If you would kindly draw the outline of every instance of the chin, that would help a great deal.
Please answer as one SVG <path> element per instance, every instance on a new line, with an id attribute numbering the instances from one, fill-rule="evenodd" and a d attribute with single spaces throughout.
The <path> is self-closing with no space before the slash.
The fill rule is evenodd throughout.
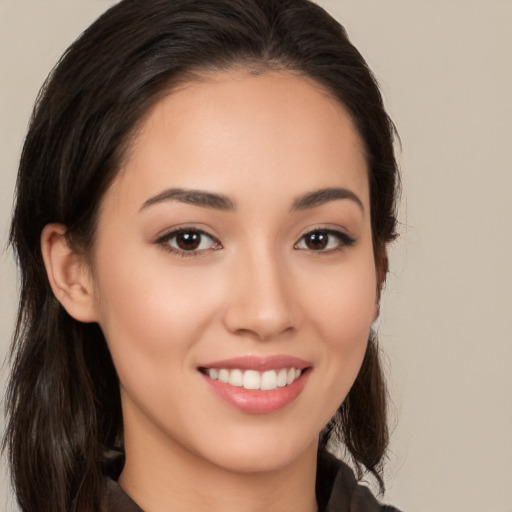
<path id="1" fill-rule="evenodd" d="M 240 440 L 232 439 L 227 444 L 216 443 L 212 444 L 216 449 L 203 457 L 208 459 L 217 466 L 229 471 L 239 473 L 260 473 L 277 471 L 291 464 L 300 458 L 312 453 L 316 454 L 317 438 L 305 440 L 295 440 L 284 434 L 269 437 L 262 434 L 258 436 L 243 436 Z"/>

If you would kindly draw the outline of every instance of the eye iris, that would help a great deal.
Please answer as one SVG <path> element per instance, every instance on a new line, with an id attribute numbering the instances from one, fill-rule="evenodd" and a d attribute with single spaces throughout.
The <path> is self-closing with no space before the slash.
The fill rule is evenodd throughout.
<path id="1" fill-rule="evenodd" d="M 316 250 L 321 250 L 326 248 L 328 243 L 328 237 L 329 237 L 328 233 L 319 231 L 320 232 L 316 232 L 309 234 L 306 238 L 306 244 L 309 249 Z"/>
<path id="2" fill-rule="evenodd" d="M 201 242 L 201 234 L 196 232 L 183 232 L 176 235 L 176 243 L 179 248 L 186 251 L 194 250 L 198 248 Z"/>

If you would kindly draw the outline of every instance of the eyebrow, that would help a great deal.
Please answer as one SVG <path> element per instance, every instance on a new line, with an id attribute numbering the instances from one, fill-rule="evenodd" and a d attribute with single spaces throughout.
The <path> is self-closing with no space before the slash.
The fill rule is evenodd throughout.
<path id="1" fill-rule="evenodd" d="M 140 209 L 141 211 L 153 205 L 169 201 L 176 201 L 197 206 L 219 210 L 227 211 L 231 211 L 235 210 L 235 203 L 225 195 L 198 190 L 178 188 L 170 188 L 146 200 Z M 337 200 L 350 200 L 356 203 L 364 213 L 364 207 L 362 202 L 357 195 L 348 189 L 344 188 L 324 188 L 306 194 L 296 199 L 292 204 L 291 212 L 304 210 L 317 207 L 329 202 Z"/>
<path id="2" fill-rule="evenodd" d="M 350 190 L 345 188 L 326 188 L 308 193 L 296 199 L 293 204 L 291 211 L 298 211 L 316 207 L 335 200 L 343 200 L 347 199 L 356 203 L 364 213 L 364 207 L 362 202 L 356 194 Z"/>
<path id="3" fill-rule="evenodd" d="M 224 195 L 192 189 L 170 188 L 152 197 L 145 201 L 140 210 L 142 210 L 150 206 L 167 201 L 175 201 L 207 208 L 212 208 L 218 210 L 234 210 L 235 206 L 233 202 Z"/>

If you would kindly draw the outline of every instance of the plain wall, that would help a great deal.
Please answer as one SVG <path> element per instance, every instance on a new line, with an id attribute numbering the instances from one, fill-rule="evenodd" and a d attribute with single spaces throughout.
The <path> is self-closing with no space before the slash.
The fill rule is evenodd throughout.
<path id="1" fill-rule="evenodd" d="M 387 354 L 391 393 L 397 420 L 386 475 L 388 490 L 385 499 L 408 512 L 512 512 L 512 337 L 509 326 L 512 315 L 512 92 L 512 0 L 325 0 L 320 2 L 344 24 L 352 39 L 370 64 L 381 84 L 388 109 L 400 132 L 403 148 L 400 154 L 404 187 L 401 212 L 402 236 L 391 251 L 391 267 L 379 328 L 382 347 Z M 84 28 L 113 2 L 104 0 L 0 0 L 0 246 L 6 243 L 17 164 L 32 105 L 40 85 L 59 56 Z M 16 271 L 9 251 L 0 254 L 0 360 L 7 354 L 16 307 Z M 0 511 L 17 511 L 9 492 L 5 464 L 0 467 Z M 4 366 L 0 379 L 3 394 L 8 366 Z"/>

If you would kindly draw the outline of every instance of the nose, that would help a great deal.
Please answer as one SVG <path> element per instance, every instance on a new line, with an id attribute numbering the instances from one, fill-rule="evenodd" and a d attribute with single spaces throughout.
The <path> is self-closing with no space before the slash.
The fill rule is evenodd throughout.
<path id="1" fill-rule="evenodd" d="M 298 317 L 291 276 L 284 263 L 271 254 L 262 255 L 260 251 L 259 255 L 254 254 L 250 257 L 241 259 L 231 268 L 229 298 L 224 314 L 224 322 L 226 327 L 230 332 L 264 341 L 276 338 L 297 328 Z"/>

